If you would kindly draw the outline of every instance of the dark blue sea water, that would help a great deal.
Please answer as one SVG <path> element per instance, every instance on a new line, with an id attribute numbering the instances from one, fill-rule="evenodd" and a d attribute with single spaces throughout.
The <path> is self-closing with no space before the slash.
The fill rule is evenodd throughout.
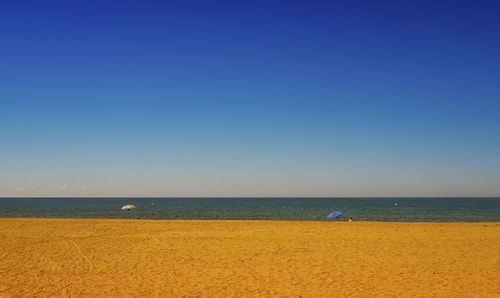
<path id="1" fill-rule="evenodd" d="M 125 218 L 158 219 L 220 219 L 283 220 L 326 220 L 326 216 L 332 211 L 339 210 L 345 213 L 342 219 L 352 217 L 356 220 L 381 221 L 436 222 L 465 222 L 500 221 L 500 198 L 0 198 L 0 217 L 50 217 L 73 218 Z M 130 211 L 121 211 L 121 207 L 127 204 L 134 204 L 137 208 Z M 396 201 L 398 206 L 393 206 Z"/>

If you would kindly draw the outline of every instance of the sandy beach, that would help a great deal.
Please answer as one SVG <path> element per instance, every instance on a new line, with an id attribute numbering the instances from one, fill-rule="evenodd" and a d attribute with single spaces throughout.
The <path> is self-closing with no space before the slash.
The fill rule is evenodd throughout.
<path id="1" fill-rule="evenodd" d="M 0 296 L 8 297 L 27 296 L 198 296 L 206 297 L 239 296 L 335 297 L 342 296 L 374 297 L 378 296 L 493 297 L 500 297 L 500 223 L 418 223 L 263 221 L 174 221 L 152 220 L 70 219 L 15 219 L 1 218 L 0 224 Z"/>

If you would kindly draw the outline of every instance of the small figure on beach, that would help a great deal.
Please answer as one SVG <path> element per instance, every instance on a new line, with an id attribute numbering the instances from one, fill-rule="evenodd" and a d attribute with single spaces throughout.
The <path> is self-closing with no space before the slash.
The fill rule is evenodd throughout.
<path id="1" fill-rule="evenodd" d="M 349 222 L 353 222 L 353 218 L 351 216 L 348 221 Z"/>

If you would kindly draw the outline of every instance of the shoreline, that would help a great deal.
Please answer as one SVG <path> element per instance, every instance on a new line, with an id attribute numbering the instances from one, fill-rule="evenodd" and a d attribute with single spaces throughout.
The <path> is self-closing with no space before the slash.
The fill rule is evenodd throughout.
<path id="1" fill-rule="evenodd" d="M 31 219 L 40 220 L 50 219 L 59 220 L 105 220 L 142 221 L 154 221 L 152 222 L 161 221 L 184 221 L 188 222 L 204 221 L 237 222 L 239 221 L 244 222 L 260 222 L 258 221 L 267 222 L 302 222 L 306 223 L 310 222 L 329 223 L 348 222 L 348 218 L 337 220 L 300 220 L 278 219 L 165 219 L 143 218 L 104 218 L 82 217 L 0 217 L 0 220 L 19 219 L 27 220 Z M 391 223 L 414 224 L 418 223 L 439 224 L 467 224 L 496 223 L 500 224 L 500 220 L 490 221 L 393 221 L 359 220 L 354 219 L 351 223 L 361 223 L 365 222 L 372 223 Z"/>
<path id="2" fill-rule="evenodd" d="M 204 297 L 241 296 L 291 296 L 314 297 L 343 296 L 423 296 L 453 296 L 494 297 L 500 293 L 500 277 L 497 273 L 500 266 L 500 222 L 422 222 L 318 221 L 244 220 L 191 220 L 56 218 L 0 218 L 0 296 L 123 296 L 200 296 Z"/>

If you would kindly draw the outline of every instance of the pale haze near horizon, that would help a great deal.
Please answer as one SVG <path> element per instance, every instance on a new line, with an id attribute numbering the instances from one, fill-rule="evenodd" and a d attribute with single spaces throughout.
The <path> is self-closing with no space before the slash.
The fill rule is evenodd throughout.
<path id="1" fill-rule="evenodd" d="M 362 168 L 355 170 L 349 167 L 336 167 L 336 169 L 299 167 L 295 169 L 288 167 L 284 174 L 281 168 L 260 170 L 258 166 L 236 164 L 232 163 L 232 169 L 212 170 L 210 166 L 203 168 L 167 168 L 163 170 L 131 169 L 120 171 L 107 172 L 103 170 L 85 173 L 79 173 L 78 169 L 66 169 L 59 173 L 46 174 L 42 172 L 26 174 L 21 173 L 7 177 L 2 171 L 1 194 L 5 197 L 57 196 L 108 197 L 124 196 L 129 197 L 175 197 L 192 196 L 197 197 L 214 196 L 280 196 L 307 197 L 338 196 L 342 197 L 361 196 L 367 197 L 378 196 L 498 196 L 500 190 L 497 181 L 492 177 L 484 176 L 472 181 L 469 175 L 459 173 L 454 175 L 435 173 L 431 175 L 412 174 L 404 169 L 366 169 Z"/>

